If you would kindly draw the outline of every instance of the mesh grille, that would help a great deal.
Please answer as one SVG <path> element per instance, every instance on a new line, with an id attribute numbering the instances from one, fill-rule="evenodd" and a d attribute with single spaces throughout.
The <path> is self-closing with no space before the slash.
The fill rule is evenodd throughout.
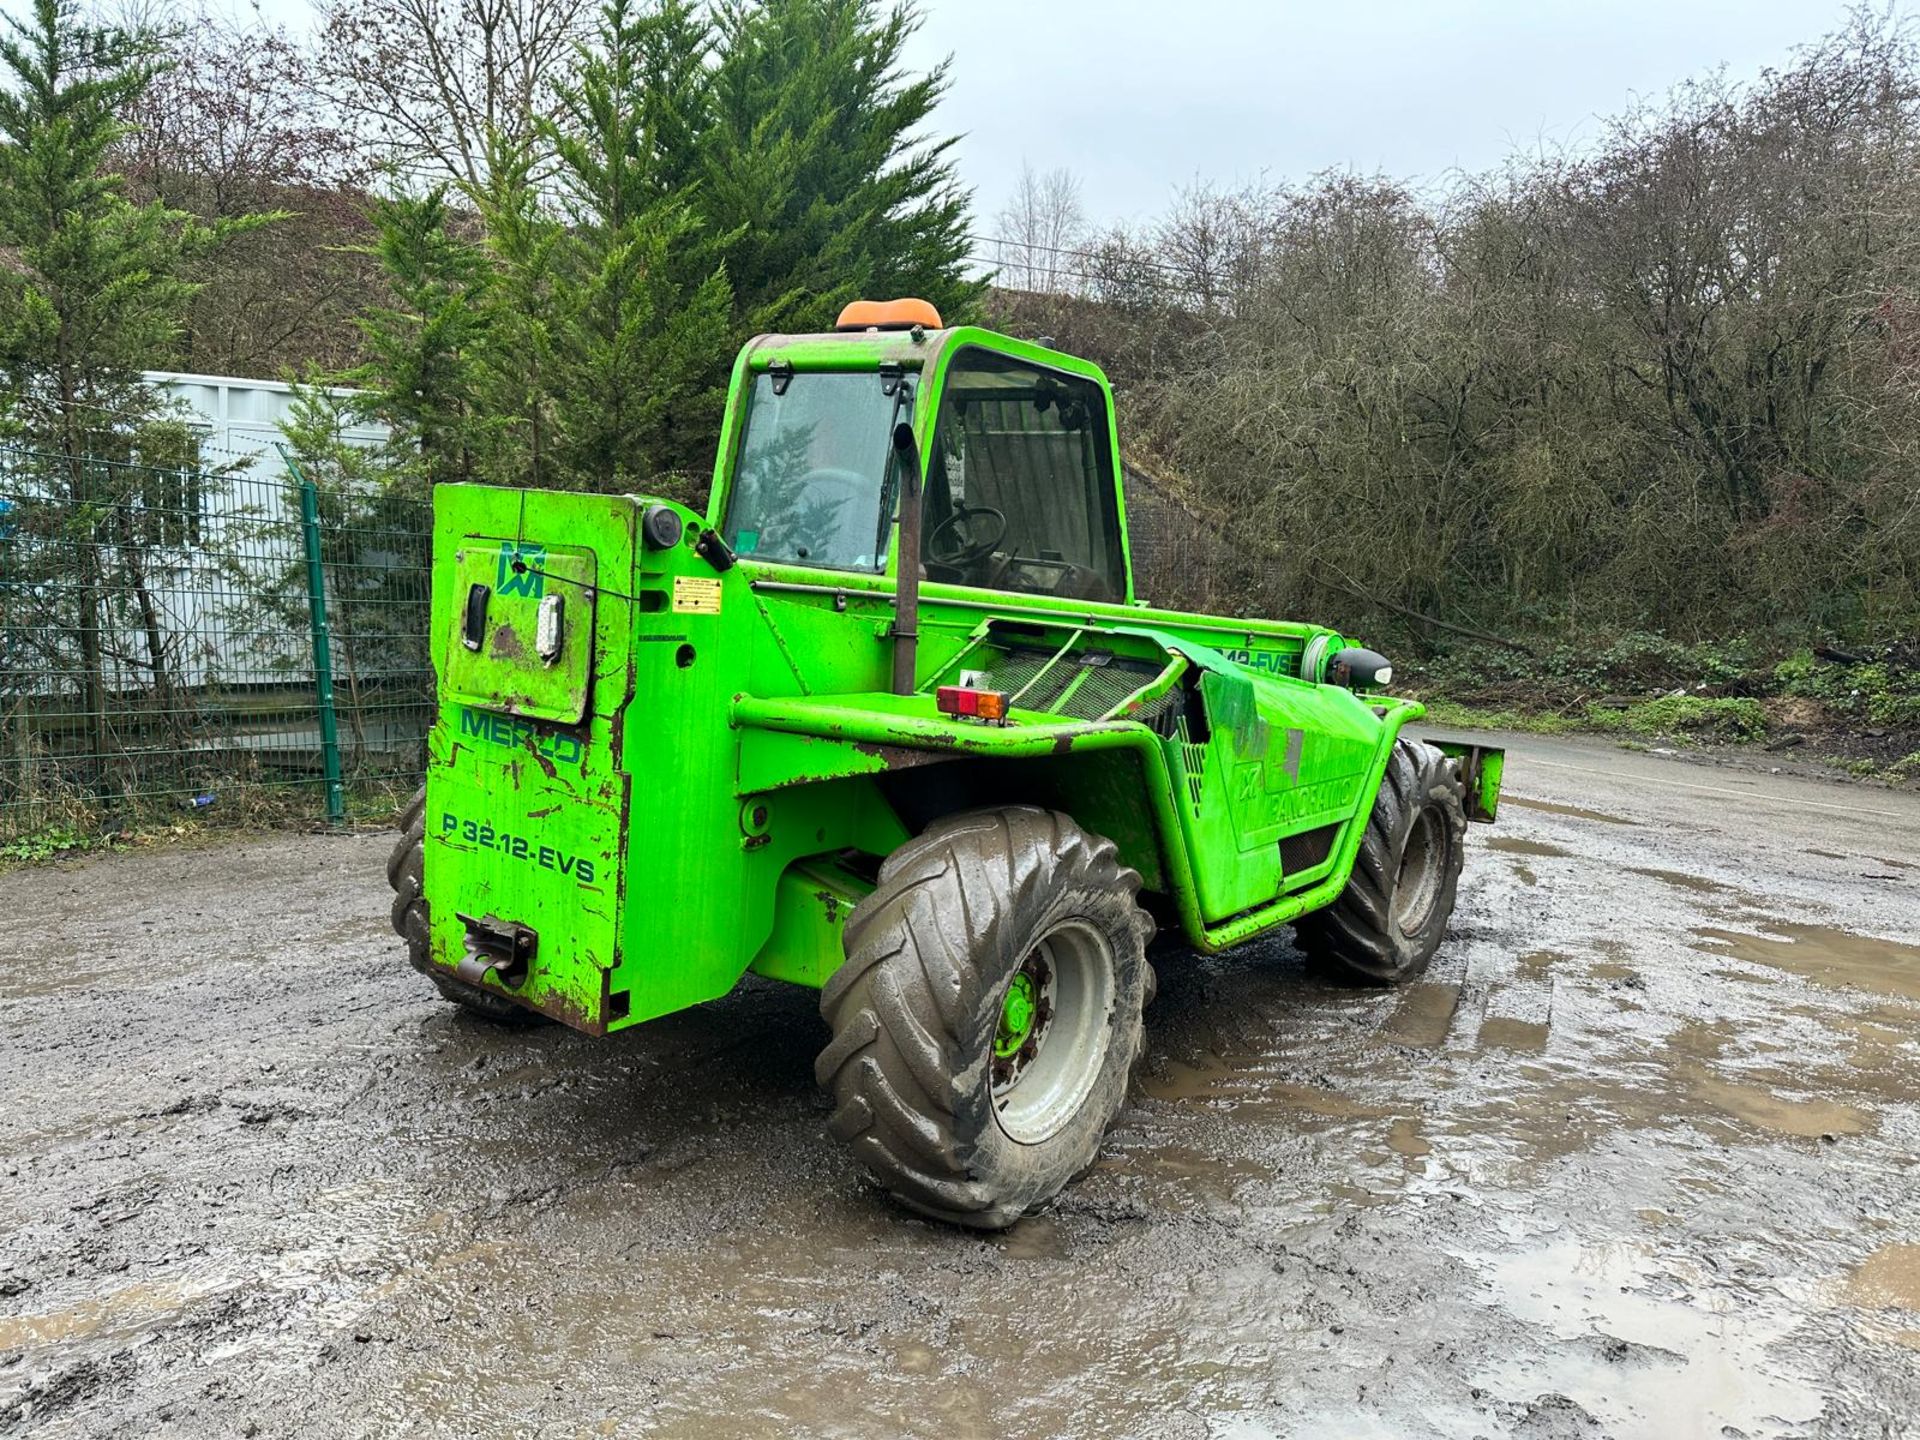
<path id="1" fill-rule="evenodd" d="M 1002 654 L 983 682 L 985 688 L 1018 696 L 1017 707 L 1087 720 L 1099 719 L 1160 673 L 1160 666 L 1114 658 L 1095 651 L 1065 656 L 1034 683 L 1051 658 L 1053 651 L 1013 650 Z M 1178 700 L 1177 693 L 1168 696 L 1134 718 L 1149 722 Z"/>
<path id="2" fill-rule="evenodd" d="M 1334 841 L 1341 827 L 1337 823 L 1281 838 L 1279 843 L 1283 873 L 1294 873 L 1311 869 L 1325 862 L 1331 853 Z"/>
<path id="3" fill-rule="evenodd" d="M 1206 747 L 1192 743 L 1187 717 L 1183 713 L 1178 715 L 1175 725 L 1175 737 L 1179 743 L 1181 763 L 1186 776 L 1191 806 L 1196 817 L 1201 813 Z"/>

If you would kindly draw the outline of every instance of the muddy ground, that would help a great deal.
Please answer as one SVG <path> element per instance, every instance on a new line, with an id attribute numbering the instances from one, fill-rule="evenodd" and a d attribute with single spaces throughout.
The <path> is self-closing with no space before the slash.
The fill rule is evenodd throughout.
<path id="1" fill-rule="evenodd" d="M 385 836 L 290 837 L 124 856 L 0 877 L 11 934 L 0 972 L 0 1433 L 317 1436 L 374 1434 L 1112 1436 L 1886 1436 L 1916 1433 L 1920 1378 L 1920 797 L 1662 760 L 1593 744 L 1516 740 L 1502 824 L 1476 830 L 1451 940 L 1424 984 L 1390 995 L 1317 984 L 1283 939 L 1215 959 L 1165 958 L 1137 1092 L 1095 1172 L 1046 1215 L 992 1239 L 932 1227 L 892 1210 L 827 1138 L 809 1067 L 823 1036 L 810 994 L 767 985 L 612 1040 L 490 1029 L 435 1000 L 386 929 Z"/>

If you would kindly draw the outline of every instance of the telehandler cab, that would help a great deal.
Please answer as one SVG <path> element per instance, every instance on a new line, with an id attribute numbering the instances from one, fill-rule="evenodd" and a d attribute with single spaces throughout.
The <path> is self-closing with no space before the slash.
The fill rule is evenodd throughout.
<path id="1" fill-rule="evenodd" d="M 431 634 L 438 695 L 424 791 L 410 805 L 388 872 L 411 961 L 452 1001 L 499 1020 L 555 1019 L 597 1036 L 724 995 L 748 972 L 818 989 L 830 1036 L 815 1068 L 834 1103 L 829 1128 L 900 1202 L 925 1215 L 982 1229 L 1011 1225 L 1088 1168 L 1124 1099 L 1154 981 L 1144 949 L 1158 924 L 1208 952 L 1293 924 L 1308 954 L 1355 981 L 1392 985 L 1426 968 L 1453 911 L 1466 820 L 1493 820 L 1502 752 L 1401 737 L 1421 706 L 1381 694 L 1388 664 L 1326 627 L 1156 610 L 1134 596 L 1111 390 L 1091 363 L 975 327 L 946 327 L 924 301 L 849 305 L 833 334 L 758 337 L 737 357 L 706 516 L 665 500 L 457 485 L 436 491 Z"/>

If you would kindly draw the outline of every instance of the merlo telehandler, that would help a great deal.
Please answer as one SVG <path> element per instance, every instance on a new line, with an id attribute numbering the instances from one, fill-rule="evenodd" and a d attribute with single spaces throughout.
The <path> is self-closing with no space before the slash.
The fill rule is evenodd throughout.
<path id="1" fill-rule="evenodd" d="M 556 1020 L 600 1036 L 727 994 L 748 973 L 818 989 L 828 1035 L 815 1069 L 833 1104 L 828 1128 L 901 1203 L 941 1221 L 998 1229 L 1043 1206 L 1094 1161 L 1141 1050 L 1155 927 L 1206 953 L 1291 925 L 1308 956 L 1352 981 L 1390 986 L 1424 971 L 1453 911 L 1467 820 L 1493 820 L 1504 758 L 1496 748 L 1419 742 L 1401 733 L 1423 708 L 1386 694 L 1387 661 L 1324 626 L 1165 611 L 1135 597 L 1112 393 L 1095 365 L 974 326 L 947 327 L 924 301 L 849 305 L 834 333 L 755 338 L 735 362 L 706 515 L 664 499 L 450 484 L 434 495 L 431 643 L 437 690 L 426 777 L 390 863 L 394 923 L 415 965 L 452 1001 L 498 1021 Z"/>

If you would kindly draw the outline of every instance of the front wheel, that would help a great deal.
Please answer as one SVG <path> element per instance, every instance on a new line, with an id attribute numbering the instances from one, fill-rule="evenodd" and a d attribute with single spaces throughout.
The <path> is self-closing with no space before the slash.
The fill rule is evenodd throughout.
<path id="1" fill-rule="evenodd" d="M 980 1229 L 1001 1229 L 1043 1206 L 1094 1162 L 1104 1133 L 1119 1110 L 1142 1043 L 1142 1006 L 1149 975 L 1143 947 L 1154 926 L 1135 901 L 1140 876 L 1119 863 L 1113 842 L 1088 833 L 1065 815 L 1024 806 L 948 816 L 892 854 L 881 868 L 878 886 L 853 912 L 846 926 L 847 961 L 822 990 L 821 1007 L 833 1035 L 815 1069 L 836 1104 L 828 1126 L 903 1205 L 934 1218 Z"/>
<path id="2" fill-rule="evenodd" d="M 1405 982 L 1425 972 L 1442 940 L 1453 909 L 1464 856 L 1464 788 L 1455 762 L 1430 745 L 1409 739 L 1395 741 L 1346 890 L 1329 906 L 1302 918 L 1295 928 L 1299 944 L 1316 963 L 1336 977 L 1365 984 L 1388 985 Z"/>

